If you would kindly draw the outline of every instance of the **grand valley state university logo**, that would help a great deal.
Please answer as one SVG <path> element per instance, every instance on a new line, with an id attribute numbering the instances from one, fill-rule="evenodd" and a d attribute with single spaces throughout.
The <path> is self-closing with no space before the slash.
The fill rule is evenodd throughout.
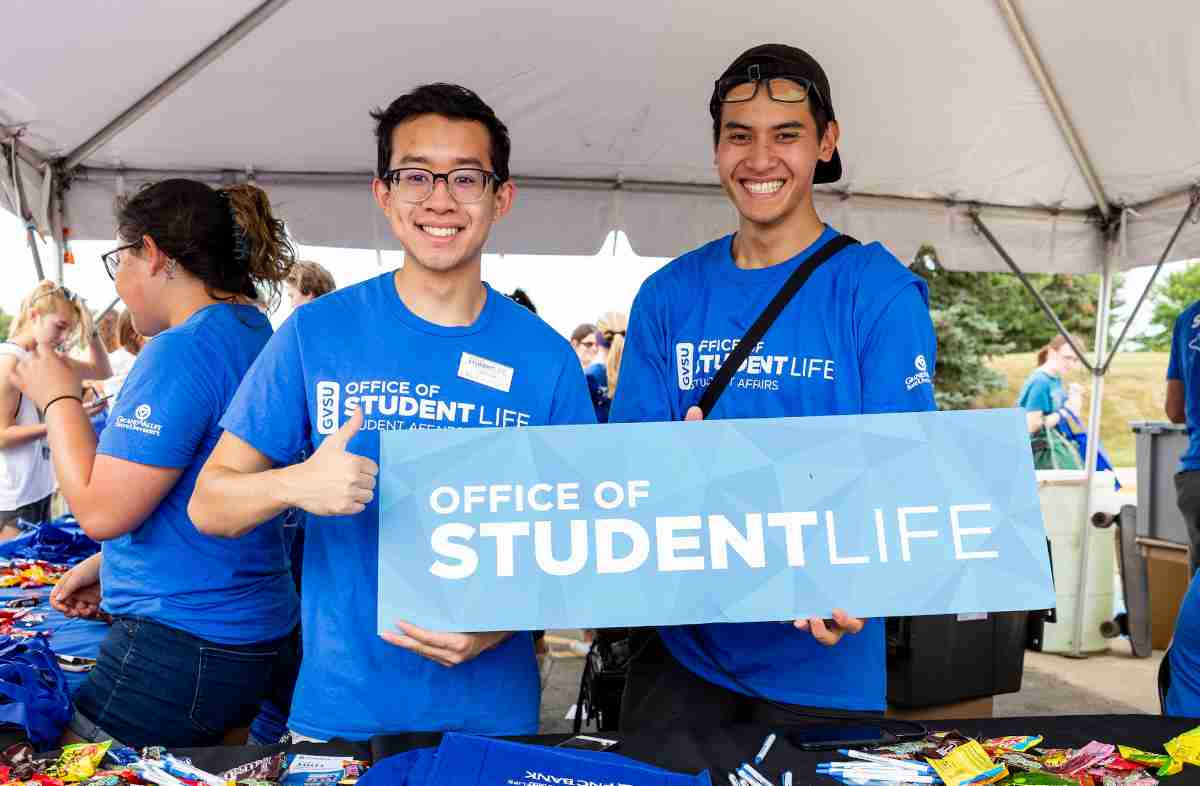
<path id="1" fill-rule="evenodd" d="M 162 428 L 162 424 L 152 421 L 153 411 L 150 405 L 143 403 L 136 407 L 132 417 L 118 416 L 115 420 L 114 427 L 135 431 L 150 436 L 160 436 Z"/>
<path id="2" fill-rule="evenodd" d="M 923 354 L 918 354 L 914 360 L 915 374 L 906 377 L 905 382 L 905 387 L 906 391 L 911 391 L 916 387 L 923 384 L 933 384 L 928 369 L 927 360 Z"/>

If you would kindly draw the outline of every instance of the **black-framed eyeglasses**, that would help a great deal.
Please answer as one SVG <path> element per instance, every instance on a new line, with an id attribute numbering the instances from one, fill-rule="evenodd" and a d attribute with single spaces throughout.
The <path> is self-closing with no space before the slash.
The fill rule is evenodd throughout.
<path id="1" fill-rule="evenodd" d="M 101 257 L 107 273 L 112 280 L 115 281 L 115 275 L 120 265 L 120 252 L 139 247 L 141 243 L 137 242 L 121 246 L 111 251 L 101 255 Z"/>
<path id="2" fill-rule="evenodd" d="M 765 85 L 769 99 L 785 103 L 804 103 L 812 93 L 820 104 L 825 104 L 819 89 L 813 81 L 803 76 L 782 74 L 763 75 L 758 65 L 752 65 L 745 76 L 737 75 L 718 80 L 716 90 L 723 103 L 735 103 L 752 101 L 757 95 L 760 85 Z"/>
<path id="3" fill-rule="evenodd" d="M 443 173 L 436 173 L 428 169 L 407 167 L 388 170 L 381 178 L 397 195 L 403 201 L 416 204 L 423 202 L 432 196 L 438 180 L 444 180 L 451 196 L 459 203 L 472 203 L 480 201 L 486 192 L 488 184 L 494 182 L 498 184 L 500 180 L 496 173 L 476 168 L 459 168 Z"/>

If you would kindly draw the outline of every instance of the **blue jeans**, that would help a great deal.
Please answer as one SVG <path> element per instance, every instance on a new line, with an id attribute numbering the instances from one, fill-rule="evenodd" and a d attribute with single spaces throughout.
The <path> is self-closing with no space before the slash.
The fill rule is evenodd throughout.
<path id="1" fill-rule="evenodd" d="M 263 699 L 279 699 L 281 677 L 291 672 L 297 655 L 294 636 L 248 645 L 217 644 L 142 617 L 117 617 L 101 646 L 97 663 L 75 697 L 77 716 L 70 728 L 83 738 L 109 736 L 129 746 L 199 747 L 218 744 L 229 729 L 248 726 Z"/>

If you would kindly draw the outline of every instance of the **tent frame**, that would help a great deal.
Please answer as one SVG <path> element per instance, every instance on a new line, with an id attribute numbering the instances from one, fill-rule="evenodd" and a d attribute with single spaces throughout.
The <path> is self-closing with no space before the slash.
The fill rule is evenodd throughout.
<path id="1" fill-rule="evenodd" d="M 1200 220 L 1200 183 L 1115 212 L 1077 130 L 1013 0 L 995 1 L 1096 204 L 1091 211 L 1067 211 L 890 196 L 841 193 L 846 198 L 946 205 L 960 209 L 1035 298 L 1045 314 L 1070 343 L 1092 375 L 1090 434 L 1086 461 L 1088 512 L 1094 503 L 1092 483 L 1096 470 L 1103 378 L 1187 220 Z M 983 222 L 981 212 L 1031 216 L 1070 217 L 1094 223 L 1105 238 L 1094 349 L 1095 361 L 1090 363 L 1036 288 Z M 64 230 L 68 190 L 74 177 L 101 177 L 110 173 L 120 180 L 134 171 L 85 167 L 82 162 L 229 50 L 284 6 L 289 0 L 265 0 L 200 52 L 65 156 L 52 159 L 22 142 L 17 134 L 0 127 L 0 151 L 48 174 L 52 191 L 49 218 L 58 248 L 57 279 L 62 281 L 65 246 Z M 1161 205 L 1190 194 L 1186 210 L 1157 263 L 1154 272 L 1106 360 L 1105 356 L 1114 267 L 1125 237 L 1127 213 Z M 518 179 L 518 183 L 543 187 L 586 188 L 639 191 L 670 194 L 716 193 L 719 187 L 681 184 L 539 178 Z M 259 182 L 342 182 L 369 178 L 370 173 L 240 172 L 223 170 L 206 172 L 174 172 L 170 173 L 229 183 L 248 176 Z M 1075 623 L 1071 654 L 1081 658 L 1083 611 L 1086 596 L 1090 520 L 1080 522 L 1082 561 L 1075 604 Z M 25 217 L 30 248 L 40 278 L 43 272 L 36 245 L 34 221 L 31 210 Z M 20 189 L 20 169 L 10 164 L 14 179 Z M 139 174 L 167 175 L 142 169 Z M 27 210 L 27 203 L 21 195 L 21 209 Z"/>

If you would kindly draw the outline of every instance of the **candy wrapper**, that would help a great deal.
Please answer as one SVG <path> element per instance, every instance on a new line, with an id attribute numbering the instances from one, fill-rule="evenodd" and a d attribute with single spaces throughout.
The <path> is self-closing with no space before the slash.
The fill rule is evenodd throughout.
<path id="1" fill-rule="evenodd" d="M 1173 759 L 1168 755 L 1150 753 L 1127 746 L 1118 746 L 1119 756 L 1123 759 L 1150 767 L 1157 768 L 1156 774 L 1160 777 L 1170 776 L 1178 773 L 1182 770 L 1183 762 Z"/>
<path id="2" fill-rule="evenodd" d="M 369 763 L 364 761 L 356 760 L 348 760 L 343 763 L 343 774 L 338 786 L 353 786 L 369 767 Z"/>
<path id="3" fill-rule="evenodd" d="M 1093 741 L 1075 751 L 1062 764 L 1047 768 L 1056 773 L 1074 776 L 1083 773 L 1090 769 L 1102 766 L 1115 755 L 1116 750 L 1113 745 Z"/>
<path id="4" fill-rule="evenodd" d="M 1143 771 L 1118 774 L 1107 774 L 1101 777 L 1100 782 L 1101 786 L 1157 786 L 1158 780 L 1153 776 Z"/>
<path id="5" fill-rule="evenodd" d="M 227 781 L 262 781 L 279 782 L 285 766 L 286 753 L 278 753 L 233 768 L 220 774 L 221 778 Z"/>
<path id="6" fill-rule="evenodd" d="M 111 740 L 100 743 L 80 743 L 65 746 L 58 761 L 46 770 L 46 774 L 59 779 L 65 783 L 73 783 L 88 779 L 95 773 L 99 764 L 104 758 L 111 744 Z"/>
<path id="7" fill-rule="evenodd" d="M 955 746 L 950 753 L 943 758 L 926 758 L 947 786 L 980 786 L 998 781 L 1009 775 L 1005 765 L 994 763 L 980 744 L 972 739 Z M 943 740 L 945 745 L 950 745 L 950 740 Z"/>
<path id="8" fill-rule="evenodd" d="M 128 747 L 119 745 L 113 745 L 108 751 L 106 755 L 106 759 L 119 767 L 123 767 L 138 761 L 140 757 L 136 751 Z"/>
<path id="9" fill-rule="evenodd" d="M 1015 786 L 1079 786 L 1078 780 L 1042 771 L 1040 772 L 1014 772 L 1006 783 Z"/>
<path id="10" fill-rule="evenodd" d="M 982 742 L 984 749 L 993 754 L 1004 751 L 1023 753 L 1028 751 L 1042 743 L 1044 737 L 1040 736 L 1011 736 L 989 739 Z"/>
<path id="11" fill-rule="evenodd" d="M 281 786 L 336 786 L 343 777 L 345 763 L 349 761 L 346 757 L 293 754 L 287 757 L 287 767 L 280 782 Z"/>
<path id="12" fill-rule="evenodd" d="M 1002 763 L 1008 768 L 1010 772 L 1025 771 L 1040 771 L 1044 769 L 1043 763 L 1038 759 L 1033 756 L 1027 754 L 1008 751 L 1002 751 L 992 756 L 997 763 Z"/>
<path id="13" fill-rule="evenodd" d="M 1168 754 L 1175 760 L 1200 766 L 1200 727 L 1197 727 L 1168 741 L 1164 746 Z"/>

